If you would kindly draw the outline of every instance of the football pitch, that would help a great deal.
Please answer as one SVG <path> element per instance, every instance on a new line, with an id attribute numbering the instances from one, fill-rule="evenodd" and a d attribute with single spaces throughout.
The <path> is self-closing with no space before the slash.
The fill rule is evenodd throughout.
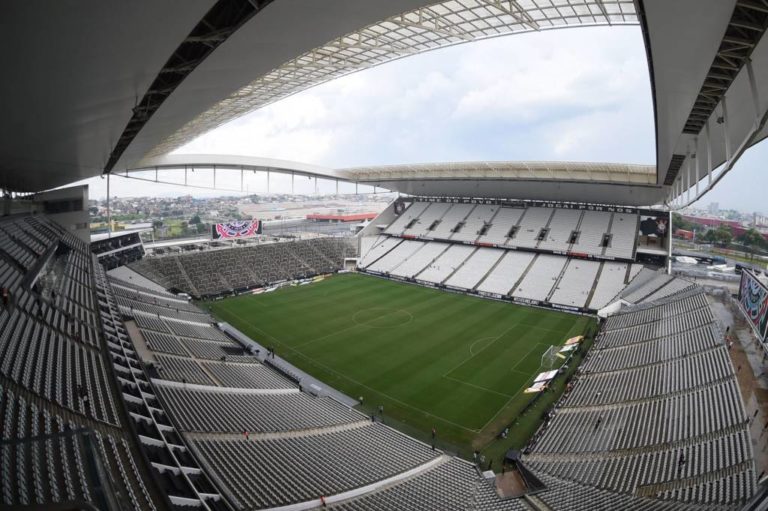
<path id="1" fill-rule="evenodd" d="M 210 308 L 216 317 L 231 324 L 262 345 L 274 347 L 278 355 L 327 384 L 355 398 L 362 396 L 366 412 L 383 405 L 385 418 L 408 432 L 429 432 L 435 426 L 440 439 L 465 450 L 476 447 L 481 437 L 490 439 L 528 403 L 532 395 L 523 393 L 540 370 L 541 356 L 550 345 L 561 345 L 570 337 L 584 333 L 593 322 L 591 318 L 550 310 L 522 306 L 458 294 L 357 274 L 342 274 L 309 285 L 286 288 L 270 293 L 235 297 L 211 303 Z"/>

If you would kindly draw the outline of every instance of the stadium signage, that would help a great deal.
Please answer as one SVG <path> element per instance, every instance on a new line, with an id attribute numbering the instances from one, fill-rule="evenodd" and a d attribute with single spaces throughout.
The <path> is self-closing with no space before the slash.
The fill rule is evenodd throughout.
<path id="1" fill-rule="evenodd" d="M 739 307 L 758 338 L 765 343 L 768 336 L 768 287 L 756 277 L 752 270 L 745 268 L 742 272 L 738 298 Z"/>
<path id="2" fill-rule="evenodd" d="M 551 201 L 499 199 L 454 198 L 434 197 L 410 197 L 398 199 L 403 202 L 422 202 L 445 203 L 463 204 L 494 205 L 523 208 L 528 207 L 538 207 L 579 210 L 611 212 L 620 213 L 636 214 L 655 217 L 668 215 L 668 211 L 632 207 L 595 204 L 570 203 Z"/>
<path id="3" fill-rule="evenodd" d="M 223 223 L 212 224 L 211 229 L 211 237 L 213 240 L 226 239 L 239 239 L 250 238 L 262 234 L 262 224 L 260 220 L 249 220 L 247 221 L 234 221 Z"/>

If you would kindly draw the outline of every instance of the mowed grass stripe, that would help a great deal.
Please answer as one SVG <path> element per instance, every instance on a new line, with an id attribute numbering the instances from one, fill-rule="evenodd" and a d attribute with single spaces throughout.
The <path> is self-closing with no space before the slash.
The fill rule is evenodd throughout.
<path id="1" fill-rule="evenodd" d="M 518 393 L 537 371 L 541 355 L 548 346 L 562 343 L 573 332 L 582 333 L 591 319 L 553 311 L 518 306 L 355 274 L 337 276 L 311 285 L 294 287 L 260 295 L 246 295 L 216 302 L 212 306 L 213 312 L 263 344 L 275 346 L 280 354 L 297 366 L 349 395 L 364 396 L 368 405 L 384 404 L 387 415 L 427 431 L 436 424 L 451 441 L 465 443 L 512 401 L 531 398 Z"/>

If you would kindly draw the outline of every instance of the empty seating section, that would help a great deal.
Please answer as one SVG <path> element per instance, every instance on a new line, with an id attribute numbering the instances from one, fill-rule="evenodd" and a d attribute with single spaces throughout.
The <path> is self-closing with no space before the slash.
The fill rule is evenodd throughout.
<path id="1" fill-rule="evenodd" d="M 384 426 L 368 423 L 360 427 L 312 435 L 269 439 L 197 440 L 191 441 L 194 448 L 217 473 L 224 474 L 227 488 L 241 509 L 259 509 L 315 499 L 322 495 L 332 495 L 390 477 L 424 464 L 438 455 L 427 447 Z"/>
<path id="2" fill-rule="evenodd" d="M 638 233 L 638 214 L 614 213 L 612 218 L 610 230 L 610 241 L 604 252 L 604 256 L 630 258 L 633 256 Z"/>
<path id="3" fill-rule="evenodd" d="M 167 307 L 150 303 L 146 303 L 142 301 L 138 301 L 120 296 L 116 296 L 116 300 L 121 309 L 132 315 L 136 311 L 146 312 L 148 314 L 172 315 L 176 319 L 195 322 L 208 322 L 212 320 L 209 315 L 198 312 L 193 312 L 173 307 Z"/>
<path id="4" fill-rule="evenodd" d="M 511 247 L 517 247 L 534 248 L 538 245 L 540 232 L 548 226 L 550 218 L 553 216 L 554 210 L 550 208 L 531 207 L 526 209 L 524 214 L 518 225 L 518 229 L 514 236 L 507 240 L 507 245 Z"/>
<path id="5" fill-rule="evenodd" d="M 344 258 L 356 256 L 356 246 L 347 238 L 319 238 L 308 240 L 262 244 L 250 247 L 220 249 L 181 255 L 148 258 L 129 264 L 132 269 L 167 288 L 176 288 L 194 296 L 214 296 L 297 278 L 303 278 L 339 270 L 343 267 Z"/>
<path id="6" fill-rule="evenodd" d="M 469 463 L 453 458 L 414 477 L 359 498 L 329 506 L 328 508 L 343 511 L 389 511 L 397 509 L 406 509 L 414 511 L 464 511 L 468 509 L 476 509 L 473 505 L 479 485 L 484 485 L 492 492 L 490 485 L 481 479 L 475 467 Z M 490 506 L 480 505 L 477 509 L 494 509 Z M 498 497 L 494 497 L 494 503 L 498 502 Z"/>
<path id="7" fill-rule="evenodd" d="M 228 387 L 266 389 L 278 389 L 293 388 L 296 386 L 292 382 L 274 371 L 261 364 L 226 363 L 210 362 L 203 362 L 202 364 L 218 381 L 222 385 Z"/>
<path id="8" fill-rule="evenodd" d="M 438 223 L 452 205 L 448 203 L 436 202 L 430 204 L 421 214 L 415 222 L 403 231 L 403 236 L 432 236 L 432 226 L 436 227 Z"/>
<path id="9" fill-rule="evenodd" d="M 523 252 L 507 251 L 498 262 L 496 266 L 477 287 L 478 292 L 479 291 L 507 296 L 515 286 L 518 281 L 526 271 L 536 256 L 535 254 Z"/>
<path id="10" fill-rule="evenodd" d="M 608 318 L 568 392 L 525 459 L 530 467 L 540 472 L 546 482 L 549 475 L 596 489 L 613 491 L 617 495 L 638 495 L 677 504 L 682 502 L 701 505 L 711 504 L 738 506 L 754 491 L 755 470 L 748 424 L 732 363 L 703 291 L 663 278 L 664 285 L 679 291 L 656 302 L 630 307 Z M 641 281 L 634 292 L 644 296 L 658 287 L 658 275 Z M 565 496 L 555 490 L 553 499 L 542 493 L 542 500 L 548 503 L 564 502 Z M 648 507 L 660 501 L 648 500 Z M 629 506 L 616 501 L 620 509 Z"/>
<path id="11" fill-rule="evenodd" d="M 609 259 L 634 259 L 639 217 L 638 213 L 616 213 L 607 211 L 515 205 L 500 205 L 449 203 L 415 201 L 383 231 L 385 235 L 412 237 L 426 237 L 430 239 L 487 244 L 545 252 L 565 253 L 569 252 Z M 369 265 L 373 261 L 365 260 L 363 266 Z"/>
<path id="12" fill-rule="evenodd" d="M 400 235 L 408 227 L 411 222 L 415 222 L 416 220 L 431 203 L 418 201 L 407 203 L 409 205 L 404 212 L 399 215 L 385 230 L 385 234 Z"/>
<path id="13" fill-rule="evenodd" d="M 392 271 L 405 260 L 411 256 L 423 246 L 423 242 L 411 240 L 405 240 L 400 243 L 394 248 L 366 268 L 373 271 L 388 273 Z"/>
<path id="14" fill-rule="evenodd" d="M 441 283 L 454 273 L 463 263 L 477 248 L 465 245 L 459 245 L 453 244 L 446 250 L 435 260 L 420 273 L 416 277 L 418 280 L 435 283 Z"/>
<path id="15" fill-rule="evenodd" d="M 460 241 L 475 241 L 479 236 L 483 228 L 490 223 L 500 206 L 492 205 L 476 205 L 467 217 L 460 229 L 451 236 L 451 240 Z"/>
<path id="16" fill-rule="evenodd" d="M 501 249 L 488 248 L 486 249 L 479 249 L 472 254 L 464 263 L 445 283 L 448 286 L 471 290 L 476 286 L 501 258 L 504 255 L 505 251 Z"/>
<path id="17" fill-rule="evenodd" d="M 499 207 L 495 215 L 490 220 L 490 226 L 485 233 L 477 239 L 477 243 L 486 243 L 500 245 L 505 244 L 513 227 L 516 225 L 526 210 L 522 208 Z"/>
<path id="18" fill-rule="evenodd" d="M 687 331 L 672 335 L 652 341 L 632 344 L 610 348 L 604 348 L 593 351 L 589 358 L 582 364 L 584 372 L 622 370 L 629 369 L 651 364 L 656 364 L 682 357 L 689 356 L 698 352 L 709 350 L 722 345 L 722 336 L 717 328 L 710 324 Z"/>
<path id="19" fill-rule="evenodd" d="M 102 337 L 98 303 L 93 284 L 94 262 L 88 244 L 68 233 L 47 218 L 34 216 L 10 216 L 0 219 L 0 288 L 7 288 L 10 296 L 0 306 L 0 433 L 0 508 L 33 506 L 42 509 L 67 501 L 97 503 L 97 488 L 109 480 L 117 498 L 122 501 L 123 509 L 155 509 L 134 462 L 126 440 L 130 434 L 123 426 L 115 383 L 108 372 L 107 344 Z M 98 475 L 92 468 L 96 456 L 105 470 Z"/>
<path id="20" fill-rule="evenodd" d="M 241 433 L 292 431 L 334 426 L 364 420 L 363 416 L 328 398 L 315 398 L 296 390 L 235 390 L 216 387 L 173 386 L 164 383 L 155 385 L 158 394 L 183 431 Z"/>
<path id="21" fill-rule="evenodd" d="M 548 227 L 548 230 L 544 239 L 539 243 L 538 248 L 542 249 L 558 251 L 568 251 L 573 232 L 576 231 L 582 215 L 582 210 L 560 209 L 555 209 L 554 213 Z"/>
<path id="22" fill-rule="evenodd" d="M 690 282 L 684 279 L 679 278 L 675 278 L 654 292 L 643 299 L 642 302 L 653 302 L 669 296 L 689 290 L 694 289 L 694 285 Z"/>
<path id="23" fill-rule="evenodd" d="M 571 247 L 571 251 L 591 255 L 600 255 L 604 252 L 602 244 L 604 235 L 608 233 L 611 217 L 610 213 L 595 211 L 584 211 L 579 228 L 579 234 L 575 242 Z"/>
<path id="24" fill-rule="evenodd" d="M 359 267 L 364 268 L 368 267 L 386 254 L 402 242 L 402 240 L 398 238 L 379 236 L 373 246 L 366 253 L 362 255 L 359 265 Z"/>
<path id="25" fill-rule="evenodd" d="M 437 226 L 429 234 L 429 236 L 435 239 L 447 239 L 451 238 L 456 229 L 464 220 L 474 207 L 474 205 L 468 204 L 453 204 L 444 215 Z"/>
<path id="26" fill-rule="evenodd" d="M 437 242 L 428 242 L 422 244 L 421 248 L 413 254 L 395 269 L 390 274 L 399 276 L 411 278 L 420 272 L 450 246 L 449 244 Z"/>
<path id="27" fill-rule="evenodd" d="M 652 322 L 637 325 L 605 332 L 602 338 L 603 346 L 610 347 L 618 346 L 651 340 L 687 331 L 711 322 L 712 318 L 711 312 L 708 307 L 694 310 L 679 317 L 671 317 Z"/>
<path id="28" fill-rule="evenodd" d="M 616 296 L 625 288 L 627 275 L 628 263 L 608 262 L 604 262 L 600 271 L 599 278 L 596 283 L 594 291 L 588 307 L 594 310 L 599 310 L 611 303 Z"/>
<path id="29" fill-rule="evenodd" d="M 639 303 L 651 295 L 671 281 L 674 277 L 665 273 L 656 273 L 652 278 L 630 292 L 622 294 L 622 299 L 630 303 Z"/>
<path id="30" fill-rule="evenodd" d="M 545 254 L 538 254 L 525 275 L 522 280 L 512 293 L 513 297 L 521 298 L 531 300 L 544 301 L 547 297 L 554 286 L 558 277 L 566 264 L 567 259 L 563 257 Z"/>
<path id="31" fill-rule="evenodd" d="M 204 385 L 213 385 L 213 382 L 198 364 L 195 360 L 184 358 L 160 355 L 155 355 L 156 362 L 155 366 L 161 378 L 174 381 Z"/>
<path id="32" fill-rule="evenodd" d="M 172 320 L 166 317 L 165 322 L 172 332 L 179 336 L 183 336 L 201 339 L 218 341 L 227 343 L 231 342 L 225 334 L 219 330 L 211 326 L 199 324 L 187 323 Z"/>
<path id="33" fill-rule="evenodd" d="M 142 329 L 141 332 L 147 348 L 154 351 L 184 356 L 189 356 L 189 352 L 184 347 L 182 343 L 173 335 Z"/>
<path id="34" fill-rule="evenodd" d="M 663 301 L 659 303 L 650 303 L 620 311 L 606 319 L 606 331 L 611 331 L 677 317 L 686 313 L 700 309 L 708 309 L 708 301 L 705 294 L 701 288 L 695 288 L 688 292 L 677 296 L 672 299 Z"/>
<path id="35" fill-rule="evenodd" d="M 135 510 L 154 509 L 154 505 L 146 493 L 126 442 L 120 433 L 113 436 L 94 431 L 90 439 L 92 448 L 87 447 L 85 435 L 77 432 L 78 425 L 64 420 L 61 416 L 51 412 L 45 407 L 38 406 L 35 402 L 0 385 L 0 411 L 2 440 L 20 442 L 3 444 L 0 449 L 0 507 L 26 506 L 39 505 L 44 508 L 53 503 L 78 500 L 88 502 L 93 500 L 96 486 L 106 484 L 89 467 L 94 455 L 99 457 L 118 497 Z M 140 484 L 137 488 L 131 488 L 134 483 Z"/>
<path id="36" fill-rule="evenodd" d="M 121 281 L 110 278 L 115 296 L 127 298 L 134 302 L 142 302 L 146 304 L 152 304 L 175 311 L 176 310 L 200 314 L 200 310 L 195 306 L 185 300 L 172 295 L 158 292 L 144 288 L 143 290 L 137 286 L 129 287 Z M 168 311 L 163 312 L 165 315 Z"/>
<path id="37" fill-rule="evenodd" d="M 726 348 L 721 345 L 718 349 L 698 352 L 689 356 L 653 364 L 648 364 L 628 369 L 583 375 L 568 402 L 568 406 L 591 405 L 600 405 L 632 401 L 681 392 L 703 386 L 709 383 L 732 377 L 732 370 Z"/>
<path id="38" fill-rule="evenodd" d="M 179 339 L 188 351 L 192 353 L 197 358 L 216 360 L 226 360 L 238 362 L 255 363 L 256 359 L 246 353 L 243 348 L 231 341 L 225 342 L 179 337 Z"/>
<path id="39" fill-rule="evenodd" d="M 576 259 L 570 259 L 567 264 L 563 274 L 556 286 L 549 300 L 552 303 L 584 308 L 595 285 L 595 280 L 601 265 L 601 262 Z"/>
<path id="40" fill-rule="evenodd" d="M 164 321 L 157 316 L 151 316 L 144 313 L 140 313 L 133 316 L 138 327 L 145 330 L 151 330 L 164 333 L 172 333 L 170 329 L 166 325 Z"/>
<path id="41" fill-rule="evenodd" d="M 107 375 L 99 350 L 74 341 L 70 337 L 43 324 L 35 317 L 18 308 L 3 308 L 0 312 L 0 372 L 3 376 L 32 391 L 71 410 L 108 423 L 118 424 L 117 413 L 109 391 Z"/>

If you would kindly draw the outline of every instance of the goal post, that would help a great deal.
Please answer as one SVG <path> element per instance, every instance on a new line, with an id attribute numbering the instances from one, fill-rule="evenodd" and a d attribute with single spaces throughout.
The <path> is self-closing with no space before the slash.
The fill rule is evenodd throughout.
<path id="1" fill-rule="evenodd" d="M 559 366 L 562 360 L 558 355 L 561 346 L 549 346 L 546 351 L 542 354 L 541 359 L 541 367 L 547 370 L 553 369 Z"/>

